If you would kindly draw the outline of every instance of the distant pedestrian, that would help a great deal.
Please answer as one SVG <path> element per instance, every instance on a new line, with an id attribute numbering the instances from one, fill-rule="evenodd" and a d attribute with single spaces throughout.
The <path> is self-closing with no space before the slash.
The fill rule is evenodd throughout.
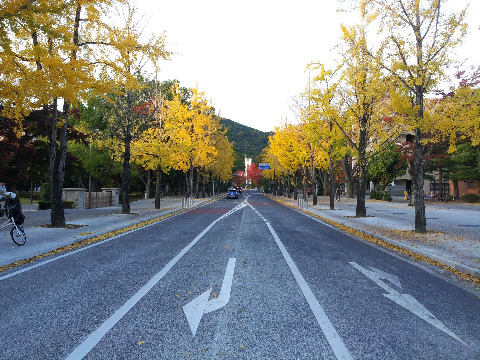
<path id="1" fill-rule="evenodd" d="M 337 187 L 335 191 L 335 199 L 336 201 L 340 201 L 340 189 Z"/>

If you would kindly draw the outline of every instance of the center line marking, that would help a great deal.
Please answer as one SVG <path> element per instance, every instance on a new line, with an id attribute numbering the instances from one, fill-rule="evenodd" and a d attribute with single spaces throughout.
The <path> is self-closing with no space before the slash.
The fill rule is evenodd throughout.
<path id="1" fill-rule="evenodd" d="M 296 265 L 281 241 L 271 225 L 266 219 L 264 219 L 268 228 L 288 265 L 303 294 L 324 334 L 337 358 L 340 360 L 353 360 L 353 358 L 340 337 L 338 333 L 331 322 L 307 283 Z M 256 211 L 251 205 L 249 206 Z"/>

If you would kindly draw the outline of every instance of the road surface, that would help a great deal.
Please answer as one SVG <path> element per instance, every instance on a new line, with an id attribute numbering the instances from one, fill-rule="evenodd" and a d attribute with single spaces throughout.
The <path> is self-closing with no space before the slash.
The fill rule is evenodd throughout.
<path id="1" fill-rule="evenodd" d="M 172 217 L 158 223 L 58 257 L 0 273 L 0 359 L 403 359 L 480 359 L 480 305 L 479 294 L 457 282 L 448 279 L 427 265 L 418 264 L 405 257 L 354 238 L 292 209 L 283 206 L 261 195 L 246 192 L 237 199 L 223 199 Z"/>

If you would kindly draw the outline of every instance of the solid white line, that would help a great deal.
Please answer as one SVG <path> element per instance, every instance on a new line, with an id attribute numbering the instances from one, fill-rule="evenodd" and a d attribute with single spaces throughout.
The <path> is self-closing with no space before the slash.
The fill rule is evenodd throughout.
<path id="1" fill-rule="evenodd" d="M 147 227 L 154 224 L 150 224 L 140 228 L 134 229 L 129 231 L 98 242 L 91 244 L 61 255 L 38 263 L 24 268 L 11 273 L 0 277 L 0 281 L 4 280 L 9 278 L 45 265 L 80 252 L 84 251 L 88 249 L 118 238 Z"/>
<path id="2" fill-rule="evenodd" d="M 278 236 L 269 222 L 264 219 L 268 228 L 281 252 L 301 290 L 315 317 L 338 360 L 354 360 L 331 322 L 299 270 Z"/>
<path id="3" fill-rule="evenodd" d="M 73 251 L 68 252 L 56 257 L 38 263 L 13 272 L 9 274 L 0 277 L 0 281 L 4 280 L 9 278 L 34 269 L 52 262 L 63 258 L 83 251 L 88 249 L 105 243 L 123 236 L 127 235 L 136 231 L 141 230 L 146 228 L 157 224 L 164 221 L 188 212 L 189 211 L 201 207 L 203 207 L 207 204 L 200 204 L 200 205 L 180 213 L 172 215 L 167 218 L 160 220 L 159 221 L 136 228 L 121 234 L 116 235 L 110 238 L 85 246 Z M 119 229 L 115 229 L 112 231 L 121 230 Z M 100 236 L 104 234 L 99 234 Z M 148 220 L 155 219 L 153 218 Z"/>
<path id="4" fill-rule="evenodd" d="M 45 265 L 50 263 L 72 255 L 86 250 L 91 248 L 105 243 L 118 238 L 132 233 L 146 228 L 157 224 L 161 222 L 179 215 L 181 214 L 176 214 L 169 217 L 153 223 L 142 226 L 114 236 L 101 241 L 96 242 L 91 244 L 69 252 L 38 263 L 24 268 L 3 276 L 0 276 L 0 281 L 4 280 L 9 278 Z M 115 229 L 111 231 L 121 230 L 119 229 Z M 68 247 L 68 244 L 64 245 Z M 100 236 L 104 234 L 99 234 Z"/>
<path id="5" fill-rule="evenodd" d="M 246 206 L 246 204 L 242 203 L 227 213 L 218 218 L 209 225 L 188 245 L 176 256 L 159 272 L 129 299 L 112 315 L 92 333 L 65 359 L 69 360 L 80 360 L 102 339 L 115 324 L 119 321 L 158 283 L 179 260 L 204 236 L 215 224 L 221 220 Z"/>

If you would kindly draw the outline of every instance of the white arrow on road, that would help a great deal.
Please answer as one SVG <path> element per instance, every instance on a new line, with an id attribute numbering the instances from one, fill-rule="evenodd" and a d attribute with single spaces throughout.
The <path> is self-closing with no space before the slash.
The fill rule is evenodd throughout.
<path id="1" fill-rule="evenodd" d="M 236 259 L 234 258 L 230 258 L 227 267 L 221 289 L 220 294 L 217 298 L 209 300 L 212 289 L 206 291 L 182 307 L 193 335 L 195 337 L 196 332 L 203 315 L 203 314 L 215 311 L 223 307 L 229 302 Z"/>
<path id="2" fill-rule="evenodd" d="M 411 295 L 407 294 L 403 294 L 397 291 L 381 280 L 386 280 L 400 288 L 402 288 L 401 284 L 397 276 L 393 275 L 371 267 L 370 270 L 366 269 L 354 262 L 350 262 L 350 264 L 373 281 L 389 293 L 383 295 L 411 312 L 422 319 L 450 336 L 465 345 L 466 345 L 457 335 L 450 330 L 439 320 Z"/>

